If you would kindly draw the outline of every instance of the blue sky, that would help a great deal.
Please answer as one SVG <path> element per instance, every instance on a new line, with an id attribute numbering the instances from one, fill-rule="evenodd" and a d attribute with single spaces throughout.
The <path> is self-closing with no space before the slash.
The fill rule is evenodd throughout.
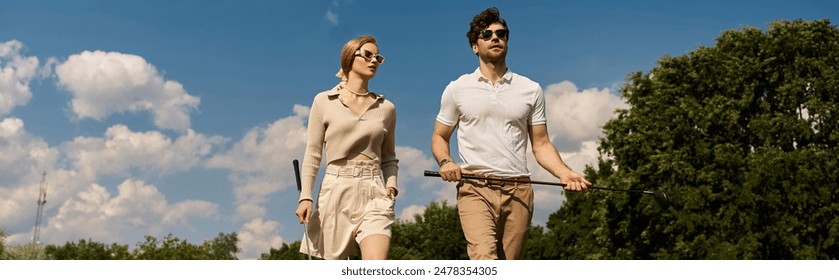
<path id="1" fill-rule="evenodd" d="M 40 241 L 55 244 L 81 239 L 135 245 L 144 235 L 161 236 L 171 233 L 195 243 L 215 237 L 219 232 L 239 232 L 242 258 L 256 258 L 271 247 L 299 240 L 302 229 L 293 216 L 297 195 L 290 161 L 303 155 L 307 109 L 316 93 L 334 86 L 340 47 L 349 39 L 366 33 L 378 37 L 380 51 L 388 59 L 370 85 L 372 91 L 382 93 L 397 106 L 397 139 L 400 174 L 397 214 L 404 219 L 420 212 L 431 201 L 454 200 L 453 186 L 421 175 L 423 170 L 436 169 L 428 145 L 442 90 L 448 82 L 478 67 L 464 34 L 473 15 L 490 6 L 497 6 L 511 29 L 508 59 L 509 69 L 539 82 L 547 95 L 550 137 L 568 163 L 578 170 L 595 161 L 600 128 L 616 108 L 626 107 L 618 91 L 629 72 L 650 70 L 663 55 L 681 56 L 700 46 L 711 46 L 722 31 L 750 26 L 764 29 L 772 20 L 833 19 L 839 12 L 836 1 L 418 1 L 41 1 L 4 1 L 0 1 L 0 227 L 10 234 L 6 242 L 17 245 L 31 240 L 35 219 L 38 185 L 45 170 L 49 186 Z M 561 191 L 548 187 L 537 187 L 535 223 L 543 224 L 565 199 Z M 536 179 L 551 179 L 534 162 L 528 163 Z"/>

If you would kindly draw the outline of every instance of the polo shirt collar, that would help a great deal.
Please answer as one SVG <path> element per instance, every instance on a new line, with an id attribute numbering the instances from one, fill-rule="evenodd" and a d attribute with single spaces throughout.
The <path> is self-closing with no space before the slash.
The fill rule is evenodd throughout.
<path id="1" fill-rule="evenodd" d="M 504 75 L 502 75 L 498 82 L 500 84 L 506 83 L 510 83 L 513 77 L 513 72 L 508 68 Z M 485 78 L 481 72 L 479 67 L 475 70 L 474 74 L 478 77 L 478 81 L 484 81 L 489 82 L 489 79 Z"/>

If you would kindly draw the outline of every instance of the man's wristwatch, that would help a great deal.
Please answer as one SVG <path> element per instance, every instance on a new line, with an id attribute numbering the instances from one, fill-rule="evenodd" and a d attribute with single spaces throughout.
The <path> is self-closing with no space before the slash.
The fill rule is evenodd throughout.
<path id="1" fill-rule="evenodd" d="M 448 159 L 444 159 L 439 162 L 439 167 L 441 167 L 446 164 L 452 162 L 452 161 Z"/>

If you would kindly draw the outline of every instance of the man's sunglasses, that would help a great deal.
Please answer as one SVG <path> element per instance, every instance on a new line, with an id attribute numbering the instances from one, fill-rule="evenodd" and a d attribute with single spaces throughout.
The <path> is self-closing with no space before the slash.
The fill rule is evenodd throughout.
<path id="1" fill-rule="evenodd" d="M 363 58 L 368 62 L 369 62 L 374 59 L 375 59 L 376 63 L 383 64 L 385 60 L 385 57 L 379 54 L 375 54 L 375 55 L 371 52 L 367 50 L 358 49 L 353 55 L 360 56 Z"/>
<path id="2" fill-rule="evenodd" d="M 479 36 L 483 39 L 491 39 L 494 32 L 498 37 L 499 39 L 503 39 L 507 38 L 508 32 L 508 30 L 504 29 L 500 29 L 496 30 L 483 30 Z"/>

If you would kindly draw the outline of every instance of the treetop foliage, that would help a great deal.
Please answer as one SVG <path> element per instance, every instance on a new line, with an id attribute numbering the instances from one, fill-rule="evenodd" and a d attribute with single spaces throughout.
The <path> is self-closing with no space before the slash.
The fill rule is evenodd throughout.
<path id="1" fill-rule="evenodd" d="M 684 56 L 661 58 L 657 66 L 646 73 L 631 73 L 622 89 L 623 96 L 632 107 L 618 111 L 618 117 L 606 123 L 599 150 L 602 155 L 598 171 L 591 176 L 599 185 L 628 189 L 666 190 L 675 202 L 669 211 L 658 210 L 651 199 L 634 195 L 609 194 L 588 197 L 584 194 L 569 194 L 569 202 L 548 224 L 562 225 L 557 234 L 579 250 L 567 250 L 557 257 L 577 259 L 832 259 L 839 257 L 839 217 L 839 205 L 837 201 L 839 124 L 839 30 L 827 20 L 811 21 L 774 21 L 765 32 L 755 28 L 725 31 L 716 41 L 716 46 L 701 47 Z M 593 234 L 582 236 L 574 228 L 582 228 Z"/>

